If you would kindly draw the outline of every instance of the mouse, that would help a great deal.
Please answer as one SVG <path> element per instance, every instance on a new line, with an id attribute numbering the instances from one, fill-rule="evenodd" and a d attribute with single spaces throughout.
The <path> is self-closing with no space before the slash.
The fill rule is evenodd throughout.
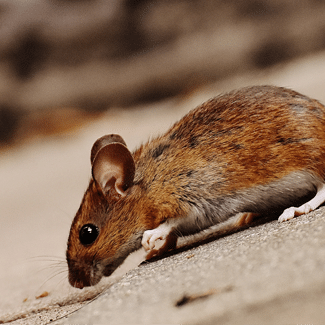
<path id="1" fill-rule="evenodd" d="M 266 85 L 246 87 L 218 95 L 190 111 L 164 134 L 148 140 L 131 153 L 122 137 L 116 134 L 107 134 L 96 140 L 91 150 L 91 177 L 78 210 L 72 222 L 67 245 L 66 256 L 69 274 L 69 282 L 73 287 L 82 288 L 95 285 L 104 277 L 111 275 L 130 253 L 143 247 L 147 252 L 147 259 L 161 255 L 175 248 L 179 237 L 190 236 L 205 230 L 214 225 L 231 221 L 230 225 L 234 229 L 249 225 L 256 216 L 276 212 L 280 223 L 314 210 L 325 201 L 325 107 L 318 101 L 288 88 Z"/>

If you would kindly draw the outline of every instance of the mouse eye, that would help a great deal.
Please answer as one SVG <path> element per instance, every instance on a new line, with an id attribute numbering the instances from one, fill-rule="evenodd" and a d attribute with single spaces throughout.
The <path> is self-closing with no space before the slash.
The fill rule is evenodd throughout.
<path id="1" fill-rule="evenodd" d="M 95 241 L 99 234 L 99 228 L 92 224 L 85 224 L 81 229 L 79 233 L 79 237 L 81 244 L 85 245 L 89 245 L 93 243 Z"/>

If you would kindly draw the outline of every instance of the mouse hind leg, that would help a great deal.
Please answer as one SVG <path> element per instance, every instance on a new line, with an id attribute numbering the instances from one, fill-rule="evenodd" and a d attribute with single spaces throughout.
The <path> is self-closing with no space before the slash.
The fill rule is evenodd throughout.
<path id="1" fill-rule="evenodd" d="M 252 223 L 253 219 L 258 216 L 260 216 L 260 214 L 258 213 L 247 212 L 243 212 L 236 215 L 234 219 L 234 223 L 232 225 L 234 229 L 244 227 Z"/>
<path id="2" fill-rule="evenodd" d="M 281 222 L 289 220 L 295 217 L 295 216 L 299 216 L 303 214 L 306 214 L 314 210 L 318 207 L 323 203 L 325 202 L 325 184 L 321 182 L 321 184 L 317 186 L 317 192 L 314 198 L 302 205 L 298 207 L 290 207 L 284 210 L 284 211 L 277 220 Z"/>

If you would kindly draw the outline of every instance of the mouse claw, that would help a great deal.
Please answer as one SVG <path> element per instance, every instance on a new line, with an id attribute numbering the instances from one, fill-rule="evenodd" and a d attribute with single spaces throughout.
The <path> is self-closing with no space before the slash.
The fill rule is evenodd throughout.
<path id="1" fill-rule="evenodd" d="M 278 219 L 279 222 L 282 222 L 287 221 L 292 219 L 296 216 L 298 216 L 309 213 L 310 212 L 313 210 L 311 206 L 309 204 L 305 204 L 301 206 L 297 208 L 298 207 L 292 207 L 285 209 Z"/>
<path id="2" fill-rule="evenodd" d="M 157 228 L 152 230 L 148 230 L 144 232 L 142 240 L 142 245 L 146 251 L 152 250 L 155 246 L 155 242 L 158 240 L 163 240 L 166 238 L 167 234 L 165 234 L 159 231 L 158 229 L 159 227 Z"/>
<path id="3" fill-rule="evenodd" d="M 167 251 L 176 247 L 177 237 L 174 233 L 172 227 L 166 223 L 160 225 L 154 229 L 145 231 L 143 235 L 142 241 L 142 245 L 148 253 L 146 257 L 147 260 L 155 256 L 161 255 Z M 157 244 L 160 239 L 161 243 Z"/>
<path id="4" fill-rule="evenodd" d="M 318 207 L 323 203 L 325 202 L 325 183 L 320 183 L 317 188 L 317 192 L 314 198 L 299 207 L 292 207 L 285 209 L 278 219 L 279 222 L 281 222 L 289 220 L 295 217 L 295 216 L 299 216 L 303 214 L 306 214 L 314 210 Z"/>

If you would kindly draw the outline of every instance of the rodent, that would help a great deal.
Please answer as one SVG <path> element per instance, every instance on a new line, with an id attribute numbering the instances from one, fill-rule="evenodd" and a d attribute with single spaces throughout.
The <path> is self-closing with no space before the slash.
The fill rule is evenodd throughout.
<path id="1" fill-rule="evenodd" d="M 315 209 L 325 201 L 325 107 L 317 101 L 292 90 L 273 86 L 251 86 L 214 97 L 191 111 L 164 134 L 142 145 L 131 154 L 121 136 L 112 134 L 104 136 L 95 142 L 91 151 L 92 177 L 70 229 L 66 255 L 69 271 L 69 281 L 72 286 L 80 288 L 97 284 L 103 276 L 108 276 L 123 262 L 127 255 L 143 246 L 149 251 L 148 258 L 174 248 L 178 237 L 194 234 L 211 226 L 233 218 L 233 228 L 239 227 L 250 222 L 255 215 L 279 211 L 279 221 L 284 221 Z M 164 245 L 158 250 L 154 247 L 157 239 L 163 239 Z M 300 202 L 308 195 L 313 198 L 307 202 Z M 305 203 L 296 208 L 298 202 Z"/>

